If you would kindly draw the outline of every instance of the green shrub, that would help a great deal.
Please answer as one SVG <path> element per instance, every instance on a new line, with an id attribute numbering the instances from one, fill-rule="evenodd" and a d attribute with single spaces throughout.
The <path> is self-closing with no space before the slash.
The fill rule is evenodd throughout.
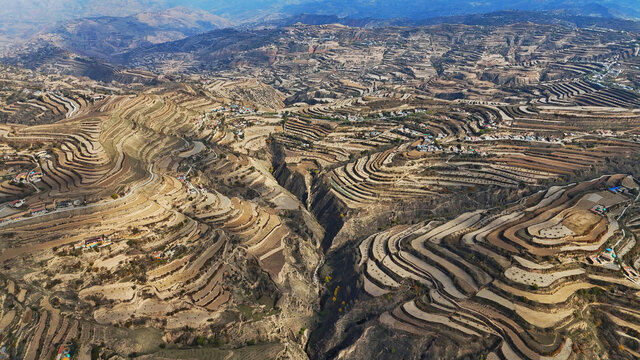
<path id="1" fill-rule="evenodd" d="M 199 336 L 196 337 L 195 342 L 196 345 L 201 346 L 205 345 L 207 343 L 207 339 L 204 337 L 199 335 Z"/>
<path id="2" fill-rule="evenodd" d="M 535 283 L 531 286 L 533 290 L 538 290 L 539 288 L 538 284 Z"/>

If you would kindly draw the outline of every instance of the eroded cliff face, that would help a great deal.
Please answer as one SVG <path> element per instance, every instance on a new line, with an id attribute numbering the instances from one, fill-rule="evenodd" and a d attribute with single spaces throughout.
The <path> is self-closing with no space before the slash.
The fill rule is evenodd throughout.
<path id="1" fill-rule="evenodd" d="M 424 223 L 442 224 L 465 212 L 479 209 L 479 205 L 504 209 L 517 205 L 524 198 L 536 192 L 540 187 L 499 188 L 495 187 L 484 187 L 470 191 L 457 191 L 439 195 L 395 202 L 374 203 L 366 207 L 350 208 L 336 196 L 324 174 L 313 171 L 307 172 L 295 166 L 287 166 L 276 150 L 273 163 L 275 176 L 279 183 L 300 198 L 326 231 L 322 246 L 325 256 L 323 264 L 318 273 L 320 282 L 320 312 L 305 351 L 311 359 L 333 358 L 338 359 L 387 358 L 441 358 L 474 359 L 489 351 L 499 351 L 501 340 L 495 336 L 487 336 L 472 341 L 446 329 L 435 331 L 404 329 L 408 332 L 390 330 L 395 321 L 389 314 L 398 309 L 404 304 L 416 300 L 416 291 L 421 291 L 417 301 L 429 304 L 430 292 L 410 280 L 397 280 L 400 286 L 387 296 L 371 296 L 365 289 L 362 264 L 358 265 L 362 256 L 360 245 L 364 239 L 378 232 Z M 451 252 L 460 246 L 454 236 L 445 237 L 441 246 Z M 479 254 L 474 254 L 475 261 L 499 269 L 497 264 Z M 587 178 L 603 170 L 594 168 L 590 171 L 580 174 L 578 178 Z M 620 171 L 630 171 L 622 162 L 616 165 Z M 462 251 L 460 256 L 468 256 L 470 252 Z M 566 183 L 577 178 L 567 178 Z"/>
<path id="2" fill-rule="evenodd" d="M 328 184 L 322 180 L 317 180 L 312 187 L 312 193 L 311 210 L 319 221 L 325 228 L 325 235 L 322 243 L 322 247 L 326 252 L 333 246 L 335 237 L 341 230 L 344 224 L 344 219 L 347 213 L 347 210 L 343 203 L 330 191 Z"/>
<path id="3" fill-rule="evenodd" d="M 296 196 L 302 204 L 308 205 L 310 183 L 303 174 L 292 170 L 283 162 L 275 161 L 273 162 L 274 168 L 274 176 L 280 185 Z"/>
<path id="4" fill-rule="evenodd" d="M 375 358 L 382 356 L 399 356 L 409 358 L 428 353 L 431 357 L 450 358 L 463 353 L 458 344 L 465 342 L 460 339 L 436 339 L 436 334 L 417 334 L 393 332 L 380 321 L 380 315 L 396 307 L 411 296 L 411 286 L 408 282 L 400 295 L 392 298 L 372 298 L 364 293 L 363 279 L 357 266 L 359 257 L 358 244 L 366 237 L 378 231 L 400 223 L 411 224 L 414 219 L 422 219 L 429 216 L 452 216 L 451 209 L 464 209 L 475 204 L 467 194 L 442 198 L 433 198 L 390 204 L 376 204 L 360 209 L 350 209 L 335 195 L 323 174 L 315 175 L 284 163 L 284 149 L 274 145 L 272 151 L 273 173 L 279 184 L 298 197 L 323 227 L 326 232 L 322 241 L 322 250 L 325 255 L 324 262 L 318 272 L 320 287 L 320 313 L 305 350 L 311 359 L 335 358 L 340 359 Z M 490 192 L 479 192 L 471 196 L 478 200 L 487 201 L 492 198 L 496 201 L 508 201 L 517 195 L 518 191 L 499 190 Z M 497 339 L 489 338 L 470 345 L 477 352 L 493 346 Z"/>
<path id="5" fill-rule="evenodd" d="M 321 175 L 312 175 L 306 171 L 293 170 L 284 162 L 284 151 L 282 147 L 274 143 L 271 148 L 272 152 L 272 163 L 274 171 L 273 174 L 279 184 L 297 197 L 315 217 L 319 224 L 324 228 L 325 232 L 324 237 L 321 244 L 324 252 L 332 246 L 334 237 L 338 234 L 344 224 L 344 220 L 347 214 L 347 209 L 343 202 L 336 197 L 331 191 L 329 186 Z"/>
<path id="6" fill-rule="evenodd" d="M 423 199 L 395 204 L 377 204 L 365 209 L 345 211 L 343 217 L 339 217 L 339 228 L 327 229 L 325 264 L 319 274 L 324 286 L 321 291 L 321 315 L 316 328 L 312 333 L 306 350 L 311 359 L 337 358 L 344 359 L 377 358 L 381 357 L 418 358 L 423 354 L 429 354 L 427 358 L 457 358 L 462 354 L 479 353 L 498 344 L 498 339 L 491 337 L 470 344 L 452 332 L 445 337 L 432 333 L 395 332 L 389 329 L 381 315 L 399 306 L 415 295 L 414 284 L 409 281 L 402 282 L 401 288 L 390 297 L 372 297 L 365 293 L 363 279 L 358 265 L 360 258 L 359 244 L 367 237 L 381 230 L 388 229 L 398 224 L 410 225 L 425 219 L 444 220 L 460 212 L 475 209 L 477 200 L 497 205 L 509 203 L 530 191 L 506 190 L 489 190 L 472 194 L 451 194 L 447 197 Z M 319 186 L 314 191 L 315 200 L 314 211 L 321 216 L 327 216 L 342 209 L 334 204 L 340 204 L 327 189 Z M 467 344 L 463 350 L 461 343 Z"/>

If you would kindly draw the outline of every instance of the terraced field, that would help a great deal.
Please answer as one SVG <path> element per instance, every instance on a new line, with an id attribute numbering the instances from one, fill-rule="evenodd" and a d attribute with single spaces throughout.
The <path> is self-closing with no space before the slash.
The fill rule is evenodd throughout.
<path id="1" fill-rule="evenodd" d="M 463 189 L 503 188 L 510 189 L 533 187 L 560 177 L 568 177 L 605 165 L 607 158 L 629 159 L 638 149 L 638 144 L 631 140 L 603 136 L 601 125 L 604 118 L 620 127 L 615 131 L 633 131 L 637 117 L 635 111 L 600 108 L 594 111 L 570 107 L 530 106 L 477 106 L 461 105 L 454 109 L 441 103 L 435 103 L 416 98 L 394 100 L 391 106 L 406 108 L 400 115 L 372 116 L 349 124 L 320 119 L 337 115 L 332 112 L 323 113 L 322 117 L 308 116 L 288 119 L 283 126 L 283 131 L 275 134 L 273 139 L 283 147 L 287 167 L 299 169 L 299 173 L 320 172 L 334 194 L 350 208 L 362 208 L 374 203 L 447 194 L 452 188 Z M 365 103 L 353 107 L 352 111 L 367 112 Z M 432 107 L 428 114 L 419 108 Z"/>
<path id="2" fill-rule="evenodd" d="M 614 175 L 571 186 L 551 189 L 537 196 L 536 205 L 517 204 L 506 209 L 467 213 L 444 223 L 429 222 L 408 226 L 394 227 L 366 238 L 360 245 L 359 267 L 363 270 L 364 290 L 373 297 L 400 290 L 408 281 L 421 285 L 411 300 L 380 316 L 380 322 L 397 329 L 419 333 L 438 331 L 479 338 L 498 337 L 502 343 L 494 352 L 501 357 L 511 359 L 570 358 L 574 344 L 567 331 L 589 321 L 575 311 L 575 303 L 585 289 L 621 286 L 634 290 L 640 289 L 637 280 L 625 277 L 620 268 L 616 271 L 610 270 L 603 276 L 602 271 L 584 261 L 586 256 L 598 253 L 622 237 L 616 215 L 596 216 L 589 231 L 581 235 L 557 234 L 550 243 L 536 237 L 540 232 L 581 209 L 588 209 L 598 203 L 607 204 L 611 209 L 628 207 L 634 198 L 601 190 L 603 186 L 618 185 L 626 177 Z M 609 315 L 613 308 L 594 303 L 591 311 Z"/>
<path id="3" fill-rule="evenodd" d="M 23 313 L 16 308 L 2 317 L 5 336 L 0 339 L 4 343 L 20 335 L 15 353 L 30 359 L 45 358 L 73 339 L 84 356 L 101 344 L 125 337 L 131 338 L 114 346 L 100 346 L 118 353 L 146 352 L 159 349 L 160 337 L 131 337 L 130 332 L 159 326 L 169 332 L 182 332 L 185 328 L 206 329 L 212 324 L 232 324 L 240 319 L 227 316 L 249 299 L 256 298 L 272 305 L 256 309 L 256 329 L 266 326 L 275 314 L 299 328 L 307 319 L 299 315 L 311 306 L 302 300 L 311 295 L 313 261 L 301 268 L 289 265 L 290 251 L 284 244 L 300 243 L 299 248 L 314 254 L 313 246 L 290 228 L 282 219 L 280 211 L 239 196 L 227 196 L 213 189 L 217 182 L 236 186 L 237 173 L 227 167 L 237 165 L 245 188 L 257 191 L 284 211 L 297 211 L 299 201 L 279 186 L 267 169 L 262 172 L 249 171 L 254 160 L 229 153 L 223 158 L 202 143 L 209 139 L 196 124 L 201 112 L 220 105 L 213 98 L 195 96 L 193 90 L 186 86 L 177 91 L 162 88 L 135 96 L 110 96 L 58 122 L 27 127 L 7 125 L 2 141 L 27 150 L 14 152 L 5 166 L 32 170 L 21 180 L 10 179 L 2 183 L 3 200 L 21 199 L 27 204 L 14 209 L 7 207 L 0 226 L 3 236 L 0 261 L 13 263 L 17 258 L 26 263 L 45 256 L 42 275 L 29 275 L 42 288 L 20 295 L 32 319 L 19 321 Z M 298 290 L 295 298 L 280 299 L 278 312 L 272 306 L 292 277 L 296 278 Z M 238 338 L 255 336 L 240 329 L 227 328 L 226 335 Z M 26 280 L 19 275 L 6 281 L 21 289 Z M 74 304 L 61 311 L 59 305 L 74 298 Z M 35 173 L 40 174 L 39 181 L 32 181 Z M 3 298 L 17 296 L 10 291 Z M 53 299 L 56 307 L 44 302 Z M 43 310 L 36 313 L 27 306 Z"/>

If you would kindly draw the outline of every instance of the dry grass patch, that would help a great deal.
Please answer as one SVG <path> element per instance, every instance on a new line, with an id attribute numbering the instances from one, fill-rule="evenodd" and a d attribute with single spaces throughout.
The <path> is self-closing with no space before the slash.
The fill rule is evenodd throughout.
<path id="1" fill-rule="evenodd" d="M 562 224 L 578 235 L 584 235 L 594 227 L 601 219 L 598 215 L 591 212 L 587 210 L 579 210 L 574 212 L 573 212 L 562 221 Z"/>

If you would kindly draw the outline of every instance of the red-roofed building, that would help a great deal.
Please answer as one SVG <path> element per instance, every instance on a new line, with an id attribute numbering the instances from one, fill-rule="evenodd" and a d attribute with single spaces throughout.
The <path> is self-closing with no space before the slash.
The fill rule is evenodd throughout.
<path id="1" fill-rule="evenodd" d="M 629 277 L 637 277 L 638 275 L 636 271 L 632 268 L 629 266 L 625 266 L 622 268 L 624 273 Z"/>
<path id="2" fill-rule="evenodd" d="M 30 211 L 30 214 L 33 216 L 43 214 L 47 212 L 46 208 L 44 207 L 39 207 L 41 208 L 37 208 Z"/>
<path id="3" fill-rule="evenodd" d="M 15 200 L 9 203 L 9 206 L 13 208 L 17 208 L 21 207 L 24 203 L 24 199 L 18 199 L 20 200 Z"/>

